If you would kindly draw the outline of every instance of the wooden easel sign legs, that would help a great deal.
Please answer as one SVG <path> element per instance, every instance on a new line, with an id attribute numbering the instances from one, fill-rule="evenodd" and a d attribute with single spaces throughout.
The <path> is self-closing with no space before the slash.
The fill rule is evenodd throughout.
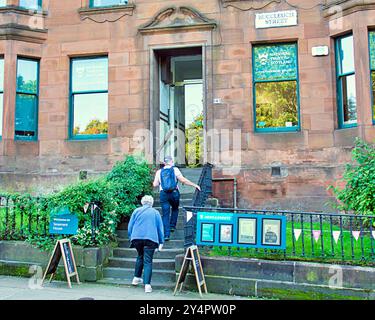
<path id="1" fill-rule="evenodd" d="M 72 288 L 71 281 L 71 277 L 75 276 L 78 284 L 80 284 L 78 273 L 76 266 L 73 252 L 70 240 L 68 239 L 64 239 L 62 240 L 58 240 L 55 246 L 48 264 L 42 281 L 42 286 L 47 275 L 51 275 L 49 281 L 50 283 L 57 270 L 58 266 L 62 256 L 66 275 L 69 288 Z"/>
<path id="2" fill-rule="evenodd" d="M 188 247 L 186 252 L 181 269 L 175 288 L 174 293 L 175 296 L 179 286 L 179 293 L 181 292 L 184 282 L 185 282 L 187 273 L 189 269 L 190 263 L 192 263 L 196 281 L 198 288 L 200 296 L 203 297 L 201 287 L 203 286 L 204 290 L 206 294 L 208 293 L 203 270 L 199 253 L 198 248 L 196 245 Z"/>

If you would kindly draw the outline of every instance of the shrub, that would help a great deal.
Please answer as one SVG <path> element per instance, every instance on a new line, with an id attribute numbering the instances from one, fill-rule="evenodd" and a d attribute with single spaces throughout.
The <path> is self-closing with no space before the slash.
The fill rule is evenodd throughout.
<path id="1" fill-rule="evenodd" d="M 112 199 L 116 204 L 116 213 L 122 216 L 130 216 L 133 211 L 140 202 L 143 195 L 152 193 L 152 179 L 151 170 L 146 161 L 141 158 L 137 158 L 133 156 L 128 156 L 123 162 L 119 162 L 113 167 L 112 171 L 108 173 L 105 179 L 111 185 L 110 190 Z"/>
<path id="2" fill-rule="evenodd" d="M 32 231 L 27 222 L 23 228 L 18 227 L 12 228 L 16 231 L 6 235 L 6 239 L 25 239 L 40 248 L 47 249 L 51 248 L 55 240 L 62 237 L 56 235 L 53 239 L 45 235 L 44 224 L 35 222 L 36 216 L 39 221 L 49 221 L 50 212 L 59 208 L 66 207 L 78 217 L 79 227 L 77 235 L 69 237 L 74 243 L 84 246 L 91 246 L 108 244 L 115 239 L 115 231 L 121 216 L 129 216 L 139 204 L 140 199 L 143 195 L 152 191 L 151 182 L 151 169 L 143 159 L 127 156 L 124 161 L 117 162 L 109 173 L 102 177 L 76 183 L 67 186 L 58 193 L 48 195 L 42 198 L 38 199 L 27 194 L 5 194 L 14 204 L 12 219 L 9 223 L 16 227 L 16 222 L 27 215 L 27 221 L 32 217 Z M 92 240 L 91 217 L 91 211 L 85 212 L 84 207 L 88 203 L 95 203 L 101 211 L 100 227 L 96 230 L 95 241 Z M 0 207 L 0 220 L 4 218 Z M 0 230 L 0 239 L 5 233 Z"/>
<path id="3" fill-rule="evenodd" d="M 367 143 L 358 138 L 357 138 L 352 152 L 353 162 L 346 165 L 345 170 L 341 181 L 346 184 L 344 188 L 330 186 L 329 189 L 331 189 L 339 202 L 336 206 L 338 209 L 346 211 L 353 211 L 358 214 L 370 215 L 375 213 L 375 146 Z"/>

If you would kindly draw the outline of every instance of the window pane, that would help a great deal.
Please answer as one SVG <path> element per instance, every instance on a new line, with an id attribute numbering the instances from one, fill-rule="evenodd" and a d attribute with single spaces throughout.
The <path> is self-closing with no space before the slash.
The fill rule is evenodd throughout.
<path id="1" fill-rule="evenodd" d="M 343 119 L 345 124 L 350 124 L 355 123 L 357 122 L 356 101 L 356 92 L 355 75 L 350 75 L 352 76 L 348 76 L 342 77 L 342 86 L 343 108 Z"/>
<path id="2" fill-rule="evenodd" d="M 3 95 L 1 92 L 0 97 L 0 136 L 2 136 L 2 132 L 3 116 Z"/>
<path id="3" fill-rule="evenodd" d="M 354 51 L 353 40 L 353 36 L 349 36 L 349 37 L 342 38 L 339 40 L 341 49 L 340 52 L 341 70 L 341 74 L 344 74 L 354 72 L 355 68 L 354 67 Z"/>
<path id="4" fill-rule="evenodd" d="M 20 0 L 20 6 L 23 7 L 33 9 L 38 9 L 40 8 L 39 1 L 40 0 Z"/>
<path id="5" fill-rule="evenodd" d="M 257 83 L 255 87 L 256 91 L 256 128 L 286 128 L 298 126 L 297 81 L 286 81 L 282 82 Z"/>
<path id="6" fill-rule="evenodd" d="M 77 59 L 73 60 L 72 65 L 72 90 L 74 92 L 104 91 L 108 90 L 108 59 L 106 56 L 105 58 L 85 59 Z"/>
<path id="7" fill-rule="evenodd" d="M 4 59 L 0 59 L 0 92 L 3 92 L 4 86 Z"/>
<path id="8" fill-rule="evenodd" d="M 297 48 L 296 44 L 282 44 L 280 45 L 269 45 L 255 46 L 253 50 L 254 72 L 254 81 L 265 81 L 286 80 L 297 79 Z"/>
<path id="9" fill-rule="evenodd" d="M 15 132 L 16 136 L 31 137 L 36 136 L 36 120 L 37 100 L 36 96 L 30 95 L 21 94 L 17 94 L 16 99 L 15 125 Z"/>
<path id="10" fill-rule="evenodd" d="M 373 104 L 373 120 L 375 123 L 375 71 L 371 73 L 371 80 L 372 88 Z"/>
<path id="11" fill-rule="evenodd" d="M 83 135 L 108 134 L 108 93 L 101 93 L 99 94 L 82 94 L 74 95 L 74 124 L 73 135 Z"/>
<path id="12" fill-rule="evenodd" d="M 38 85 L 38 62 L 30 60 L 18 59 L 17 68 L 17 91 L 27 93 L 37 93 Z"/>
<path id="13" fill-rule="evenodd" d="M 6 4 L 7 0 L 0 0 L 0 7 L 3 7 L 7 5 L 7 2 Z"/>
<path id="14" fill-rule="evenodd" d="M 127 4 L 128 2 L 128 0 L 91 0 L 92 2 L 92 6 L 95 7 L 107 6 L 123 4 Z"/>

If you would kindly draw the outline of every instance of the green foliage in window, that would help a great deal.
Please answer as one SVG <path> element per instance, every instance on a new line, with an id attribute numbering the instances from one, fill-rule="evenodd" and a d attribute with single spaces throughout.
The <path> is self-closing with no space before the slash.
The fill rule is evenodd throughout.
<path id="1" fill-rule="evenodd" d="M 298 126 L 297 87 L 296 81 L 287 81 L 283 82 L 278 82 L 256 83 L 256 111 L 257 127 L 264 128 L 287 127 L 287 123 L 291 123 L 294 126 Z"/>
<path id="2" fill-rule="evenodd" d="M 35 81 L 30 80 L 26 82 L 25 82 L 23 77 L 22 76 L 18 76 L 17 79 L 17 91 L 27 93 L 36 93 L 37 91 L 37 83 L 36 79 Z"/>
<path id="3" fill-rule="evenodd" d="M 332 190 L 339 203 L 336 207 L 341 210 L 351 211 L 357 214 L 370 215 L 375 215 L 375 145 L 367 143 L 361 139 L 357 138 L 352 154 L 353 159 L 352 163 L 347 164 L 341 182 L 346 183 L 344 188 L 330 186 L 329 189 Z"/>
<path id="4" fill-rule="evenodd" d="M 90 121 L 88 125 L 86 126 L 85 130 L 81 131 L 79 126 L 75 127 L 73 131 L 74 135 L 82 134 L 85 135 L 105 134 L 109 133 L 108 132 L 108 121 L 101 121 L 97 119 L 93 119 L 95 120 Z"/>

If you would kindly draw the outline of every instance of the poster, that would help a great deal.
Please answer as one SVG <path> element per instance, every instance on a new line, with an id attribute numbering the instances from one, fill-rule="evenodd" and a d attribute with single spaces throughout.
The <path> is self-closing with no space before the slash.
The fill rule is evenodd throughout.
<path id="1" fill-rule="evenodd" d="M 204 242 L 214 242 L 214 227 L 215 225 L 211 223 L 204 223 L 202 224 L 201 237 L 201 241 Z"/>
<path id="2" fill-rule="evenodd" d="M 281 241 L 280 237 L 281 233 L 281 220 L 275 219 L 263 219 L 262 222 L 262 245 L 268 245 L 279 246 L 281 245 Z"/>
<path id="3" fill-rule="evenodd" d="M 256 244 L 256 223 L 257 223 L 256 219 L 252 218 L 239 218 L 238 221 L 238 243 L 245 244 Z"/>
<path id="4" fill-rule="evenodd" d="M 297 79 L 297 48 L 296 44 L 280 44 L 278 45 L 269 45 L 255 46 L 253 50 L 254 78 L 254 82 L 261 81 L 290 80 Z"/>
<path id="5" fill-rule="evenodd" d="M 223 243 L 232 243 L 233 241 L 233 225 L 225 224 L 221 224 L 220 227 L 220 242 Z"/>
<path id="6" fill-rule="evenodd" d="M 371 70 L 375 70 L 375 32 L 373 31 L 369 33 L 369 39 L 370 57 L 370 66 Z"/>

